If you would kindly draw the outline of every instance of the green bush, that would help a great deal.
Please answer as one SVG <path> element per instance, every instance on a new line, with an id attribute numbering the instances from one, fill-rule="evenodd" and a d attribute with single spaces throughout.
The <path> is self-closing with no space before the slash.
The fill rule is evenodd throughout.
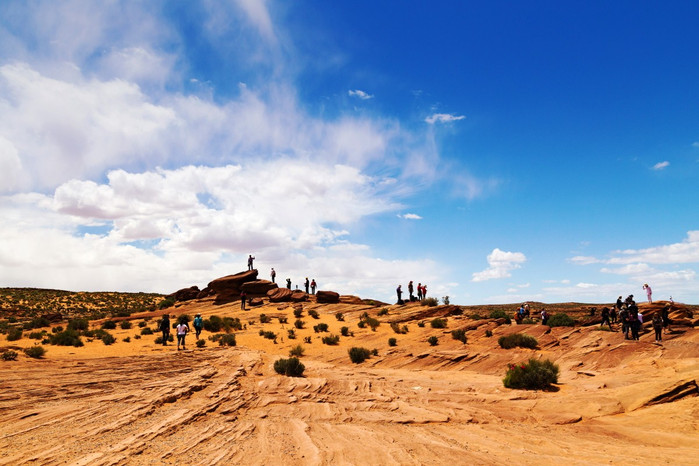
<path id="1" fill-rule="evenodd" d="M 370 357 L 371 352 L 367 348 L 359 347 L 353 347 L 348 350 L 349 356 L 352 362 L 356 364 L 361 363 Z"/>
<path id="2" fill-rule="evenodd" d="M 289 350 L 289 355 L 293 357 L 300 357 L 304 356 L 305 351 L 302 345 L 299 344 Z"/>
<path id="3" fill-rule="evenodd" d="M 438 338 L 435 336 L 430 336 L 427 340 L 430 345 L 432 346 L 436 346 L 438 343 Z"/>
<path id="4" fill-rule="evenodd" d="M 104 333 L 106 334 L 102 335 L 101 340 L 104 344 L 108 346 L 114 343 L 115 343 L 116 340 L 114 336 L 106 332 Z"/>
<path id="5" fill-rule="evenodd" d="M 319 323 L 313 327 L 315 333 L 326 332 L 328 331 L 328 325 L 325 323 Z"/>
<path id="6" fill-rule="evenodd" d="M 430 297 L 426 298 L 421 301 L 421 305 L 426 306 L 433 307 L 438 305 L 439 303 L 436 297 Z"/>
<path id="7" fill-rule="evenodd" d="M 460 341 L 465 344 L 467 343 L 466 329 L 456 329 L 458 330 L 453 330 L 451 333 L 453 339 Z"/>
<path id="8" fill-rule="evenodd" d="M 392 347 L 397 346 L 397 339 L 392 337 L 388 339 L 388 345 Z"/>
<path id="9" fill-rule="evenodd" d="M 51 329 L 52 333 L 58 333 L 64 330 L 62 326 L 56 326 Z"/>
<path id="10" fill-rule="evenodd" d="M 375 348 L 371 351 L 371 354 L 374 356 L 378 356 L 379 354 L 378 350 L 379 349 Z"/>
<path id="11" fill-rule="evenodd" d="M 485 336 L 488 337 L 492 337 L 493 335 L 493 334 L 492 330 L 488 329 L 485 332 Z"/>
<path id="12" fill-rule="evenodd" d="M 46 351 L 46 349 L 42 346 L 34 346 L 24 349 L 24 353 L 28 356 L 32 358 L 41 358 L 45 355 Z"/>
<path id="13" fill-rule="evenodd" d="M 270 331 L 261 331 L 261 336 L 262 336 L 267 339 L 274 340 L 276 340 L 277 336 L 274 332 Z"/>
<path id="14" fill-rule="evenodd" d="M 531 318 L 527 317 L 522 320 L 522 324 L 535 324 L 535 321 Z"/>
<path id="15" fill-rule="evenodd" d="M 438 318 L 434 318 L 430 323 L 431 327 L 437 329 L 442 329 L 447 327 L 447 321 L 446 319 Z"/>
<path id="16" fill-rule="evenodd" d="M 288 339 L 296 339 L 295 329 L 288 329 Z"/>
<path id="17" fill-rule="evenodd" d="M 516 333 L 505 336 L 501 336 L 498 340 L 498 343 L 502 349 L 510 349 L 516 347 L 535 349 L 538 345 L 538 341 L 533 337 L 529 335 L 519 333 Z"/>
<path id="18" fill-rule="evenodd" d="M 332 334 L 330 335 L 322 338 L 322 343 L 329 345 L 338 345 L 339 343 L 340 337 Z"/>
<path id="19" fill-rule="evenodd" d="M 33 332 L 29 333 L 28 337 L 31 339 L 41 340 L 43 339 L 45 334 L 46 334 L 45 331 L 41 331 L 43 332 Z"/>
<path id="20" fill-rule="evenodd" d="M 243 329 L 243 325 L 239 318 L 224 317 L 222 321 L 222 326 L 223 330 L 227 333 L 231 332 L 233 330 L 237 330 L 239 331 Z M 251 321 L 251 325 L 254 324 L 254 321 Z"/>
<path id="21" fill-rule="evenodd" d="M 27 322 L 24 324 L 24 328 L 28 330 L 31 329 L 41 328 L 48 327 L 52 324 L 51 323 L 47 318 L 43 317 L 36 317 L 31 320 L 32 321 Z"/>
<path id="22" fill-rule="evenodd" d="M 2 359 L 5 361 L 12 361 L 17 360 L 18 354 L 18 353 L 12 350 L 6 350 L 6 351 L 2 353 Z"/>
<path id="23" fill-rule="evenodd" d="M 418 327 L 423 328 L 425 327 L 425 321 L 421 321 L 417 323 Z"/>
<path id="24" fill-rule="evenodd" d="M 141 321 L 138 323 L 138 327 L 141 328 L 142 328 L 147 326 L 147 322 L 145 321 Z"/>
<path id="25" fill-rule="evenodd" d="M 196 346 L 199 348 L 201 348 L 206 346 L 206 341 L 204 339 L 200 339 L 196 341 Z"/>
<path id="26" fill-rule="evenodd" d="M 7 340 L 10 341 L 15 341 L 21 339 L 23 334 L 23 331 L 21 327 L 12 327 L 8 329 L 7 336 Z"/>
<path id="27" fill-rule="evenodd" d="M 182 314 L 178 316 L 176 323 L 179 324 L 189 324 L 190 320 L 191 322 L 191 318 L 189 315 L 185 314 Z"/>
<path id="28" fill-rule="evenodd" d="M 116 329 L 116 322 L 110 320 L 104 322 L 101 327 L 103 329 L 109 330 L 110 329 Z"/>
<path id="29" fill-rule="evenodd" d="M 510 365 L 503 381 L 504 386 L 508 388 L 537 390 L 538 389 L 544 389 L 557 382 L 559 370 L 558 366 L 549 360 L 539 361 L 532 358 L 526 364 L 514 365 Z"/>
<path id="30" fill-rule="evenodd" d="M 345 326 L 342 326 L 340 330 L 341 335 L 346 337 L 349 336 L 349 327 Z"/>
<path id="31" fill-rule="evenodd" d="M 299 319 L 298 319 L 294 322 L 294 326 L 298 329 L 303 329 L 305 325 L 305 323 L 303 320 Z"/>
<path id="32" fill-rule="evenodd" d="M 297 318 L 297 319 L 303 316 L 303 309 L 294 309 L 293 313 L 295 318 Z"/>
<path id="33" fill-rule="evenodd" d="M 336 319 L 339 321 L 344 321 L 344 316 L 342 312 L 337 312 L 335 315 Z"/>
<path id="34" fill-rule="evenodd" d="M 505 319 L 505 320 L 507 324 L 511 324 L 511 319 L 509 315 L 503 310 L 494 310 L 489 314 L 489 318 L 494 319 Z"/>
<path id="35" fill-rule="evenodd" d="M 552 316 L 548 319 L 547 324 L 551 327 L 559 327 L 564 326 L 571 327 L 575 325 L 574 319 L 564 313 L 559 313 Z"/>
<path id="36" fill-rule="evenodd" d="M 364 320 L 360 320 L 358 323 L 358 327 L 361 328 L 365 328 L 366 326 L 366 322 Z"/>
<path id="37" fill-rule="evenodd" d="M 408 329 L 407 325 L 403 325 L 401 328 L 398 323 L 394 322 L 390 324 L 391 329 L 396 333 L 399 334 L 404 334 L 408 333 Z"/>
<path id="38" fill-rule="evenodd" d="M 130 337 L 126 337 L 122 339 L 124 340 L 123 341 L 127 343 L 130 343 L 131 339 Z"/>
<path id="39" fill-rule="evenodd" d="M 388 308 L 384 308 L 380 310 L 377 315 L 380 316 L 388 315 L 389 313 L 389 312 Z"/>
<path id="40" fill-rule="evenodd" d="M 218 341 L 220 346 L 236 346 L 236 341 L 235 334 L 222 334 Z"/>
<path id="41" fill-rule="evenodd" d="M 139 334 L 138 334 L 134 336 L 134 339 L 139 340 L 141 339 L 141 335 Z"/>
<path id="42" fill-rule="evenodd" d="M 278 316 L 278 320 L 280 324 L 284 324 L 288 323 L 288 318 L 284 316 L 280 316 L 279 318 Z"/>
<path id="43" fill-rule="evenodd" d="M 259 319 L 262 324 L 271 322 L 271 317 L 270 317 L 263 313 L 264 314 L 260 314 Z"/>
<path id="44" fill-rule="evenodd" d="M 370 327 L 372 331 L 376 331 L 376 327 L 380 326 L 380 322 L 376 319 L 371 317 L 364 318 L 364 322 Z"/>
<path id="45" fill-rule="evenodd" d="M 148 327 L 144 327 L 140 332 L 141 335 L 152 335 L 153 333 L 152 329 Z"/>
<path id="46" fill-rule="evenodd" d="M 274 370 L 279 374 L 292 377 L 301 377 L 306 367 L 301 363 L 299 359 L 295 357 L 292 357 L 288 359 L 281 358 L 274 362 Z"/>
<path id="47" fill-rule="evenodd" d="M 175 298 L 171 296 L 170 296 L 161 301 L 158 305 L 158 309 L 163 309 L 168 308 L 174 306 L 175 302 Z"/>
<path id="48" fill-rule="evenodd" d="M 88 330 L 89 326 L 89 321 L 86 319 L 80 318 L 76 318 L 70 320 L 67 325 L 67 328 L 70 330 L 83 331 Z"/>
<path id="49" fill-rule="evenodd" d="M 308 313 L 308 315 L 315 319 L 319 319 L 319 315 L 317 311 L 313 310 L 309 310 Z"/>
<path id="50" fill-rule="evenodd" d="M 60 346 L 69 346 L 80 347 L 84 345 L 77 331 L 69 328 L 65 331 L 54 334 L 50 337 L 50 344 Z"/>
<path id="51" fill-rule="evenodd" d="M 208 318 L 203 320 L 202 325 L 204 330 L 214 333 L 219 332 L 223 329 L 223 320 L 220 316 L 213 315 Z"/>
<path id="52" fill-rule="evenodd" d="M 122 321 L 120 324 L 120 328 L 126 330 L 131 329 L 132 327 L 132 323 L 129 321 Z"/>

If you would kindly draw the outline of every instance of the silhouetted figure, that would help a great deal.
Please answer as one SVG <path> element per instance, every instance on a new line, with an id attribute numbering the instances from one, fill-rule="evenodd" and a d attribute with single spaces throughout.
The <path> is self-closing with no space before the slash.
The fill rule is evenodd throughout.
<path id="1" fill-rule="evenodd" d="M 311 286 L 311 294 L 315 294 L 316 289 L 317 285 L 315 279 L 312 279 L 310 286 Z"/>
<path id="2" fill-rule="evenodd" d="M 418 300 L 422 300 L 423 297 L 422 292 L 422 287 L 421 283 L 418 283 L 417 290 L 417 296 Z"/>
<path id="3" fill-rule="evenodd" d="M 414 292 L 413 281 L 411 280 L 408 285 L 409 299 L 412 302 L 414 300 L 413 293 Z"/>
<path id="4" fill-rule="evenodd" d="M 271 270 L 271 281 L 274 283 L 276 283 L 276 272 L 273 267 Z"/>
<path id="5" fill-rule="evenodd" d="M 652 319 L 652 323 L 655 333 L 655 342 L 661 342 L 662 338 L 663 320 L 661 314 L 656 312 Z"/>
<path id="6" fill-rule="evenodd" d="M 248 271 L 253 270 L 253 262 L 255 258 L 251 255 L 250 254 L 247 261 L 248 267 Z"/>
<path id="7" fill-rule="evenodd" d="M 308 277 L 306 277 L 304 283 L 305 291 L 308 295 L 309 291 L 310 283 Z"/>
<path id="8" fill-rule="evenodd" d="M 287 289 L 291 290 L 291 287 L 292 283 L 290 278 L 287 278 L 286 281 L 286 285 Z"/>
<path id="9" fill-rule="evenodd" d="M 168 314 L 164 314 L 161 320 L 159 329 L 161 330 L 162 334 L 162 340 L 163 346 L 167 346 L 167 342 L 169 338 L 170 334 L 170 319 Z"/>
<path id="10" fill-rule="evenodd" d="M 605 324 L 605 323 L 608 325 L 610 330 L 612 330 L 612 328 L 610 320 L 610 310 L 606 306 L 602 309 L 601 314 L 602 320 L 600 326 L 606 325 Z"/>
<path id="11" fill-rule="evenodd" d="M 427 287 L 428 286 L 424 285 L 422 287 L 422 293 L 423 299 L 426 299 L 427 297 Z"/>
<path id="12" fill-rule="evenodd" d="M 198 340 L 202 331 L 203 325 L 203 320 L 201 316 L 201 314 L 197 314 L 193 321 L 193 326 L 195 330 L 195 335 L 197 339 Z"/>
<path id="13" fill-rule="evenodd" d="M 664 306 L 664 307 L 661 312 L 662 316 L 663 326 L 666 330 L 666 333 L 669 332 L 669 326 L 671 322 L 669 316 L 669 311 L 671 308 L 671 306 Z"/>
<path id="14" fill-rule="evenodd" d="M 246 310 L 246 299 L 247 297 L 245 292 L 243 291 L 242 290 L 240 295 L 241 305 L 241 310 Z"/>
<path id="15" fill-rule="evenodd" d="M 402 300 L 401 295 L 402 297 L 402 285 L 398 285 L 397 289 L 396 289 L 398 304 L 402 304 Z"/>
<path id="16" fill-rule="evenodd" d="M 541 313 L 541 320 L 543 325 L 547 325 L 547 324 L 549 317 L 548 312 L 544 309 L 542 309 L 540 315 Z"/>

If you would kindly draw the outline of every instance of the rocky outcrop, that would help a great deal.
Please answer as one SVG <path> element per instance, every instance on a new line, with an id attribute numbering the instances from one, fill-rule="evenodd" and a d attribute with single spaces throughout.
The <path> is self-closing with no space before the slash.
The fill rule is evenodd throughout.
<path id="1" fill-rule="evenodd" d="M 292 291 L 286 288 L 277 288 L 268 291 L 267 296 L 270 302 L 274 303 L 291 301 Z"/>
<path id="2" fill-rule="evenodd" d="M 267 280 L 256 280 L 252 281 L 246 282 L 241 285 L 241 290 L 245 292 L 248 296 L 253 297 L 262 297 L 266 296 L 268 291 L 273 290 L 278 288 L 277 284 Z"/>
<path id="3" fill-rule="evenodd" d="M 61 313 L 57 312 L 58 313 L 53 313 L 43 314 L 40 318 L 45 319 L 53 323 L 60 322 L 61 322 L 63 317 Z"/>
<path id="4" fill-rule="evenodd" d="M 169 296 L 174 298 L 176 302 L 188 301 L 190 300 L 197 299 L 201 291 L 197 286 L 191 286 L 193 287 L 185 288 L 181 289 L 170 295 Z"/>
<path id="5" fill-rule="evenodd" d="M 316 296 L 318 303 L 333 304 L 340 302 L 340 297 L 339 293 L 332 291 L 317 291 Z"/>
<path id="6" fill-rule="evenodd" d="M 360 298 L 356 296 L 350 295 L 340 295 L 339 298 L 339 302 L 345 304 L 360 304 L 358 305 L 364 304 L 363 300 Z"/>
<path id="7" fill-rule="evenodd" d="M 211 296 L 215 296 L 214 304 L 223 304 L 233 302 L 240 299 L 241 288 L 244 283 L 255 281 L 257 280 L 258 270 L 251 270 L 218 278 L 209 283 L 206 288 L 199 293 L 197 297 L 201 298 Z"/>
<path id="8" fill-rule="evenodd" d="M 307 301 L 308 299 L 308 294 L 304 292 L 299 290 L 296 290 L 292 292 L 290 299 L 293 302 L 300 302 Z"/>

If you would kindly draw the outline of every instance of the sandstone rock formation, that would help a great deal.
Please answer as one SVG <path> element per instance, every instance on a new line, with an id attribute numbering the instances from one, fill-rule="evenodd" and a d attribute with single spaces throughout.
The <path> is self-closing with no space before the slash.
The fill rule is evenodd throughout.
<path id="1" fill-rule="evenodd" d="M 214 304 L 224 304 L 239 300 L 241 291 L 241 286 L 245 283 L 257 280 L 258 270 L 251 270 L 218 278 L 209 283 L 206 288 L 199 293 L 199 297 L 215 296 Z"/>
<path id="2" fill-rule="evenodd" d="M 287 302 L 291 300 L 292 291 L 286 288 L 278 288 L 267 291 L 267 296 L 270 302 L 272 303 Z"/>
<path id="3" fill-rule="evenodd" d="M 332 291 L 325 291 L 319 290 L 316 294 L 316 298 L 318 303 L 332 304 L 341 302 L 339 301 L 340 296 L 339 293 Z"/>
<path id="4" fill-rule="evenodd" d="M 200 291 L 197 285 L 192 287 L 186 288 L 181 289 L 168 296 L 174 297 L 175 301 L 180 302 L 192 300 L 198 298 Z"/>
<path id="5" fill-rule="evenodd" d="M 262 297 L 266 296 L 268 291 L 273 290 L 278 288 L 277 284 L 267 280 L 255 280 L 243 283 L 240 287 L 248 296 L 253 297 Z"/>

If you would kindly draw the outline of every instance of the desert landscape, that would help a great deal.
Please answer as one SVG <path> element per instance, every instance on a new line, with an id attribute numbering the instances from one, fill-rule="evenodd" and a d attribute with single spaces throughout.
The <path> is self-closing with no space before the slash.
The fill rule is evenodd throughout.
<path id="1" fill-rule="evenodd" d="M 530 303 L 533 312 L 544 306 L 552 315 L 565 313 L 576 321 L 573 326 L 544 326 L 537 320 L 519 325 L 509 319 L 517 305 L 463 306 L 426 301 L 389 304 L 320 290 L 316 295 L 284 289 L 258 278 L 256 269 L 214 280 L 203 290 L 187 287 L 169 296 L 138 293 L 76 293 L 52 290 L 0 289 L 2 313 L 0 347 L 5 360 L 0 362 L 2 389 L 0 396 L 0 464 L 373 464 L 697 464 L 699 453 L 699 340 L 697 307 L 673 302 L 670 327 L 656 344 L 649 318 L 670 302 L 638 303 L 646 323 L 639 341 L 625 340 L 616 323 L 612 333 L 600 327 L 599 308 L 612 304 Z M 509 389 L 502 384 L 508 368 L 531 360 L 552 360 L 560 369 L 557 383 L 544 390 Z M 176 350 L 176 343 L 156 344 L 162 315 L 203 317 L 206 325 L 198 344 L 193 333 L 186 337 L 186 350 Z M 275 362 L 293 352 L 306 368 L 299 378 L 275 372 Z M 500 338 L 521 333 L 536 339 L 536 348 L 501 348 Z M 54 344 L 72 325 L 83 346 Z M 370 357 L 354 364 L 347 353 L 351 347 L 366 348 Z M 242 311 L 239 297 L 242 288 L 251 300 Z M 40 345 L 47 350 L 43 356 L 24 352 Z"/>

